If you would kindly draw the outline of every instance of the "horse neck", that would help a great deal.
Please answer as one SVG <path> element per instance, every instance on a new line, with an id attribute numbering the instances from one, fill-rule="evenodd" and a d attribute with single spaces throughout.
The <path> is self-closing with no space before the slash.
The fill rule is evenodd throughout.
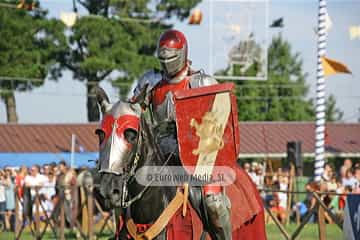
<path id="1" fill-rule="evenodd" d="M 133 203 L 130 207 L 131 216 L 133 217 L 135 222 L 140 223 L 147 223 L 155 221 L 166 207 L 175 195 L 176 191 L 176 187 L 165 187 L 149 186 L 141 198 Z M 140 151 L 140 156 L 139 163 L 136 169 L 138 171 L 141 167 L 154 166 L 164 166 L 170 163 L 164 159 L 159 159 L 153 151 L 154 151 L 149 144 L 142 144 Z M 136 180 L 131 182 L 128 186 L 128 191 L 130 198 L 134 197 L 146 187 L 140 184 Z M 144 208 L 144 206 L 153 206 L 150 208 Z"/>

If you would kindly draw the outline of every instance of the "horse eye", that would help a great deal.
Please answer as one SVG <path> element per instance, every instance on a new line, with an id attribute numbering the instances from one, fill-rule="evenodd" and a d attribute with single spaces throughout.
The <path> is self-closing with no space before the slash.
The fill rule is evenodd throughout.
<path id="1" fill-rule="evenodd" d="M 100 129 L 96 129 L 95 132 L 95 134 L 97 134 L 99 138 L 99 144 L 101 145 L 105 138 L 105 132 L 104 131 Z"/>
<path id="2" fill-rule="evenodd" d="M 124 132 L 125 139 L 130 143 L 133 144 L 135 144 L 137 140 L 137 131 L 133 129 L 129 129 L 131 128 L 127 129 Z"/>

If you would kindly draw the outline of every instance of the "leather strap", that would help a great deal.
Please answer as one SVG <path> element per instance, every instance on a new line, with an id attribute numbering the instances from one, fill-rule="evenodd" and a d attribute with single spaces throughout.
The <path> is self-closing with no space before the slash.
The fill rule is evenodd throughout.
<path id="1" fill-rule="evenodd" d="M 187 183 L 184 184 L 184 189 L 183 204 L 182 214 L 184 218 L 186 216 L 187 208 L 188 199 L 189 193 L 189 184 Z"/>
<path id="2" fill-rule="evenodd" d="M 143 233 L 139 234 L 137 232 L 137 227 L 135 223 L 134 223 L 132 218 L 131 218 L 127 220 L 126 225 L 127 229 L 129 233 L 132 237 L 135 240 L 141 240 L 145 239 L 145 236 L 144 238 Z"/>
<path id="3" fill-rule="evenodd" d="M 136 240 L 150 240 L 156 237 L 168 224 L 170 220 L 177 211 L 183 204 L 185 202 L 184 195 L 181 191 L 178 190 L 175 196 L 157 219 L 146 232 L 142 233 L 138 233 L 137 231 L 137 227 L 132 218 L 128 219 L 127 224 L 126 222 L 127 229 L 130 235 Z M 185 196 L 188 195 L 185 190 Z"/>

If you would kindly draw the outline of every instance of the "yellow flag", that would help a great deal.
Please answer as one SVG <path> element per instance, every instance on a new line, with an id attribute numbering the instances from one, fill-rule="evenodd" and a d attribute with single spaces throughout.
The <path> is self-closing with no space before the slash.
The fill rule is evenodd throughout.
<path id="1" fill-rule="evenodd" d="M 351 75 L 351 71 L 348 68 L 347 66 L 340 62 L 324 57 L 321 58 L 325 76 L 329 76 L 338 73 L 350 73 Z"/>
<path id="2" fill-rule="evenodd" d="M 191 25 L 200 25 L 202 20 L 202 13 L 200 9 L 195 9 L 192 14 L 191 14 L 189 18 L 189 22 L 187 22 Z"/>

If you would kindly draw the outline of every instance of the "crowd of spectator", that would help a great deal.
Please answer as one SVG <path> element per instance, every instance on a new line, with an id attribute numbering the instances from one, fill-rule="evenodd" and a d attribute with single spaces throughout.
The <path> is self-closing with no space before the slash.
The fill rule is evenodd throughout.
<path id="1" fill-rule="evenodd" d="M 19 168 L 14 168 L 6 167 L 0 170 L 0 221 L 4 222 L 5 230 L 14 230 L 14 213 L 16 202 L 14 193 L 16 192 L 20 203 L 24 201 L 24 189 L 29 189 L 31 201 L 38 195 L 44 210 L 49 215 L 58 201 L 57 197 L 61 187 L 65 185 L 66 178 L 66 174 L 70 172 L 66 162 L 62 161 L 57 164 L 56 163 L 46 164 L 42 166 L 34 165 L 29 168 L 23 166 Z M 264 165 L 256 162 L 250 163 L 246 162 L 243 167 L 257 187 L 259 189 L 264 200 L 264 204 L 276 215 L 280 222 L 284 223 L 289 216 L 296 213 L 303 217 L 306 213 L 316 202 L 311 193 L 309 194 L 305 201 L 289 202 L 287 190 L 289 190 L 290 176 L 290 172 L 288 169 L 278 168 L 275 172 L 267 173 Z M 347 194 L 352 193 L 360 194 L 360 163 L 353 164 L 352 159 L 345 159 L 343 164 L 337 172 L 331 164 L 327 163 L 325 166 L 321 184 L 320 185 L 309 183 L 305 186 L 308 192 L 319 190 L 330 193 L 323 195 L 323 202 L 338 216 L 342 216 Z M 332 222 L 331 218 L 327 215 L 325 215 L 328 222 Z M 23 204 L 17 205 L 21 211 Z M 66 190 L 62 189 L 66 194 Z M 289 208 L 292 212 L 288 212 Z"/>
<path id="2" fill-rule="evenodd" d="M 281 191 L 287 191 L 289 186 L 289 178 L 290 174 L 288 170 L 282 168 L 278 168 L 275 172 L 266 174 L 265 166 L 261 164 L 256 162 L 246 163 L 243 166 L 244 169 L 249 175 L 259 190 L 266 206 L 266 207 L 270 208 L 273 213 L 279 218 L 280 222 L 284 221 L 286 217 L 286 213 L 288 197 L 287 193 Z M 269 191 L 262 191 L 264 190 L 271 190 Z"/>
<path id="3" fill-rule="evenodd" d="M 321 191 L 329 192 L 330 193 L 323 196 L 323 200 L 327 207 L 331 209 L 333 213 L 337 215 L 342 218 L 343 216 L 343 211 L 345 207 L 346 199 L 347 194 L 353 193 L 354 194 L 360 194 L 360 163 L 353 164 L 352 159 L 345 159 L 343 165 L 340 167 L 339 172 L 336 172 L 334 168 L 331 164 L 326 164 L 324 170 L 322 178 Z M 327 222 L 333 222 L 326 212 L 325 215 Z"/>
<path id="4" fill-rule="evenodd" d="M 360 194 L 360 163 L 358 162 L 354 164 L 351 159 L 345 159 L 342 166 L 336 171 L 331 163 L 325 164 L 322 180 L 320 185 L 314 183 L 310 181 L 306 185 L 304 190 L 308 191 L 309 193 L 304 201 L 297 201 L 293 196 L 291 203 L 288 199 L 289 195 L 286 191 L 289 190 L 290 176 L 290 171 L 287 169 L 279 168 L 275 171 L 271 173 L 266 173 L 264 165 L 255 162 L 242 164 L 244 169 L 259 189 L 264 200 L 264 204 L 273 212 L 280 222 L 284 223 L 288 217 L 295 219 L 295 214 L 299 215 L 300 219 L 305 216 L 308 210 L 313 207 L 316 202 L 316 200 L 310 192 L 317 191 L 327 192 L 328 194 L 321 195 L 324 202 L 332 212 L 341 218 L 343 215 L 347 194 L 351 193 Z M 326 222 L 332 223 L 332 219 L 325 213 Z M 312 217 L 311 221 L 315 221 L 316 219 Z"/>
<path id="5" fill-rule="evenodd" d="M 0 169 L 0 219 L 4 224 L 5 231 L 14 230 L 14 214 L 16 203 L 15 194 L 16 192 L 19 200 L 18 206 L 21 211 L 26 197 L 24 193 L 25 189 L 29 189 L 30 193 L 30 201 L 34 199 L 37 194 L 43 207 L 41 209 L 43 215 L 45 210 L 49 216 L 57 200 L 56 196 L 60 185 L 63 183 L 65 176 L 69 169 L 65 161 L 62 161 L 57 164 L 56 163 L 46 164 L 42 166 L 34 165 L 29 168 L 23 166 L 19 168 L 15 168 L 5 167 L 4 169 Z M 22 213 L 18 216 L 22 219 Z"/>

